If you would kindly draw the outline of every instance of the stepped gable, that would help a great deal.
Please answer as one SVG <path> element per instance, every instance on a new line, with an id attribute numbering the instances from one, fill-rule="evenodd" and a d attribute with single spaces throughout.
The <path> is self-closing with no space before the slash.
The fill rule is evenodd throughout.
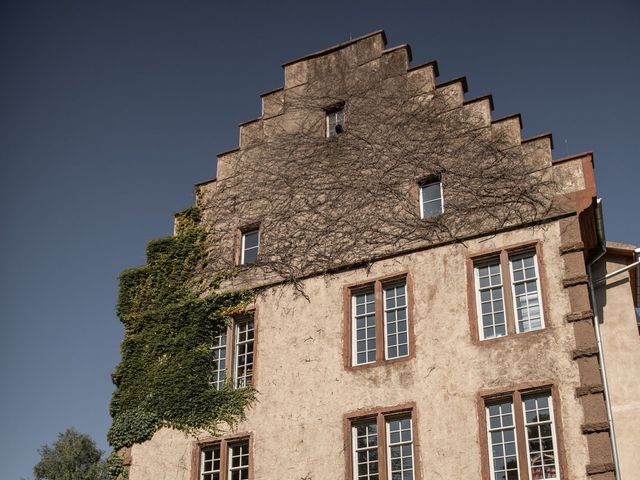
<path id="1" fill-rule="evenodd" d="M 537 165 L 541 170 L 548 169 L 557 177 L 562 188 L 557 194 L 567 197 L 564 202 L 568 208 L 580 211 L 587 207 L 595 191 L 592 152 L 587 152 L 556 160 L 552 159 L 553 141 L 551 132 L 527 138 L 521 136 L 522 118 L 519 113 L 493 119 L 494 102 L 491 94 L 465 99 L 468 88 L 466 76 L 436 83 L 439 73 L 437 61 L 431 61 L 412 66 L 412 53 L 409 45 L 404 44 L 388 48 L 386 34 L 382 29 L 284 63 L 284 86 L 260 94 L 262 111 L 259 117 L 243 122 L 239 126 L 239 146 L 217 154 L 218 166 L 218 177 L 195 184 L 197 194 L 206 194 L 207 188 L 215 188 L 216 180 L 223 180 L 228 173 L 228 167 L 246 146 L 248 138 L 262 135 L 269 127 L 270 122 L 276 122 L 283 115 L 289 92 L 296 92 L 312 81 L 321 80 L 323 73 L 336 66 L 343 66 L 355 78 L 359 72 L 374 68 L 390 75 L 405 75 L 409 81 L 420 87 L 428 95 L 440 95 L 446 98 L 453 108 L 460 108 L 480 119 L 479 127 L 485 127 L 506 136 L 514 147 L 522 149 L 523 157 Z"/>

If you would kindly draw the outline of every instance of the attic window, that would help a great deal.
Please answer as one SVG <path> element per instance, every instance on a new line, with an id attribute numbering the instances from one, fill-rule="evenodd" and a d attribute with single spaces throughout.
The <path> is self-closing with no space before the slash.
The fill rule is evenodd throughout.
<path id="1" fill-rule="evenodd" d="M 260 233 L 259 228 L 252 229 L 242 232 L 241 242 L 240 265 L 245 265 L 252 264 L 257 262 L 260 238 Z"/>
<path id="2" fill-rule="evenodd" d="M 420 191 L 420 215 L 422 219 L 443 214 L 443 196 L 442 183 L 439 175 L 431 175 L 419 181 Z"/>
<path id="3" fill-rule="evenodd" d="M 326 124 L 326 137 L 330 138 L 344 132 L 344 102 L 340 102 L 329 107 L 325 108 Z"/>

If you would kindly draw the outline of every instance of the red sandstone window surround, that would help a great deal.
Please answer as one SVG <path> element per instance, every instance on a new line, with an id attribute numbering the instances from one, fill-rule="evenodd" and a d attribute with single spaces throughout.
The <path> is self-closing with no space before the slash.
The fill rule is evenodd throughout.
<path id="1" fill-rule="evenodd" d="M 251 435 L 247 434 L 243 434 L 200 442 L 195 445 L 192 469 L 192 480 L 249 480 L 253 478 L 253 457 Z"/>
<path id="2" fill-rule="evenodd" d="M 345 416 L 346 468 L 346 478 L 352 480 L 392 480 L 397 478 L 405 480 L 420 480 L 417 450 L 418 445 L 416 427 L 416 415 L 414 403 L 395 407 L 374 409 L 356 412 Z"/>
<path id="3" fill-rule="evenodd" d="M 539 242 L 530 242 L 469 256 L 467 261 L 468 283 L 468 298 L 470 323 L 473 339 L 482 341 L 544 329 L 548 322 L 546 307 L 544 266 Z"/>
<path id="4" fill-rule="evenodd" d="M 548 386 L 519 388 L 510 391 L 481 395 L 479 400 L 480 438 L 482 447 L 483 479 L 500 480 L 560 480 L 566 477 L 566 467 L 562 442 L 559 399 L 557 390 L 552 384 Z"/>
<path id="5" fill-rule="evenodd" d="M 415 341 L 413 331 L 413 304 L 411 275 L 404 273 L 373 279 L 366 282 L 344 286 L 344 359 L 346 368 L 358 368 L 383 364 L 412 358 L 415 354 Z"/>

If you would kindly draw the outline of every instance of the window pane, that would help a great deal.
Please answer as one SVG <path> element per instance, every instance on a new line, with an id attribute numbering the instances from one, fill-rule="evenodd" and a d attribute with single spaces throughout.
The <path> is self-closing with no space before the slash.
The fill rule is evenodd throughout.
<path id="1" fill-rule="evenodd" d="M 543 328 L 542 311 L 540 307 L 540 300 L 537 274 L 535 258 L 535 253 L 532 252 L 510 257 L 515 313 L 517 321 L 517 331 L 520 333 L 539 329 Z"/>
<path id="2" fill-rule="evenodd" d="M 243 442 L 237 443 L 230 446 L 228 450 L 229 478 L 234 479 L 245 480 L 249 478 L 249 446 L 247 441 Z"/>
<path id="3" fill-rule="evenodd" d="M 241 264 L 249 264 L 256 263 L 259 246 L 259 230 L 252 230 L 254 231 L 247 232 L 242 235 L 242 253 Z"/>
<path id="4" fill-rule="evenodd" d="M 475 273 L 478 309 L 481 337 L 481 339 L 487 339 L 502 336 L 506 334 L 506 325 L 504 309 L 501 272 L 499 259 L 495 259 L 490 262 L 475 267 Z"/>
<path id="5" fill-rule="evenodd" d="M 220 390 L 224 387 L 226 372 L 226 367 L 227 337 L 226 332 L 215 337 L 212 348 L 213 352 L 213 368 L 211 384 L 216 390 Z"/>
<path id="6" fill-rule="evenodd" d="M 441 182 L 434 182 L 421 187 L 421 209 L 422 218 L 426 218 L 432 216 L 441 214 L 443 211 L 443 204 L 441 192 Z"/>
<path id="7" fill-rule="evenodd" d="M 248 386 L 252 384 L 253 370 L 254 326 L 254 321 L 252 317 L 236 321 L 234 329 L 234 346 L 235 356 L 234 383 L 235 387 L 240 388 Z"/>
<path id="8" fill-rule="evenodd" d="M 375 418 L 362 423 L 352 426 L 353 463 L 355 476 L 359 480 L 373 480 L 378 478 L 378 461 L 377 448 L 378 442 L 377 433 L 377 426 Z"/>
<path id="9" fill-rule="evenodd" d="M 555 439 L 553 431 L 553 422 L 552 409 L 549 400 L 550 396 L 548 392 L 528 396 L 523 399 L 523 410 L 527 443 L 527 451 L 531 467 L 530 471 L 532 479 L 556 479 L 556 463 L 557 453 L 555 447 Z"/>
<path id="10" fill-rule="evenodd" d="M 202 480 L 215 480 L 219 479 L 220 473 L 220 444 L 215 445 L 202 448 L 201 455 L 201 460 L 200 471 Z"/>
<path id="11" fill-rule="evenodd" d="M 391 478 L 407 479 L 414 480 L 413 469 L 413 443 L 411 418 L 408 416 L 391 418 L 386 420 L 387 436 L 387 441 L 388 470 Z"/>
<path id="12" fill-rule="evenodd" d="M 518 473 L 515 437 L 515 430 L 513 417 L 511 400 L 488 403 L 485 410 L 487 419 L 488 436 L 490 445 L 490 466 L 492 473 L 492 478 L 497 479 L 517 478 Z"/>
<path id="13" fill-rule="evenodd" d="M 375 307 L 375 298 L 373 290 L 361 292 L 352 295 L 352 331 L 354 346 L 353 345 L 354 356 L 353 360 L 356 365 L 374 362 L 376 358 L 376 330 Z"/>
<path id="14" fill-rule="evenodd" d="M 326 113 L 326 125 L 327 131 L 326 133 L 327 137 L 332 137 L 342 132 L 344 128 L 344 111 L 345 110 L 341 109 Z"/>
<path id="15" fill-rule="evenodd" d="M 409 350 L 408 337 L 408 324 L 406 320 L 407 315 L 406 296 L 406 282 L 383 287 L 385 309 L 384 313 L 386 337 L 386 350 L 385 354 L 387 359 L 391 359 L 408 355 Z"/>

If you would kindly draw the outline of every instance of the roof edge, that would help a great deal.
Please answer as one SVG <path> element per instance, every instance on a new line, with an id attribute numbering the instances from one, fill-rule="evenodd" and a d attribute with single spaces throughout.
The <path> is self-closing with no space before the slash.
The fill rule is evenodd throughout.
<path id="1" fill-rule="evenodd" d="M 363 40 L 370 37 L 381 34 L 383 39 L 383 44 L 386 48 L 387 41 L 386 34 L 382 28 L 373 32 L 354 38 L 350 40 L 333 46 L 328 48 L 305 55 L 284 63 L 281 65 L 283 69 L 284 68 L 295 63 L 325 55 L 332 52 L 339 50 L 359 41 Z"/>
<path id="2" fill-rule="evenodd" d="M 551 132 L 548 132 L 524 139 L 521 140 L 521 144 L 523 144 L 536 141 L 544 138 L 548 138 L 550 142 L 551 149 L 553 150 L 554 148 L 553 136 Z"/>
<path id="3" fill-rule="evenodd" d="M 468 100 L 464 100 L 463 102 L 463 106 L 484 101 L 484 100 L 488 100 L 490 104 L 490 110 L 493 111 L 494 109 L 494 105 L 493 98 L 491 94 L 488 94 L 480 96 Z"/>
<path id="4" fill-rule="evenodd" d="M 579 159 L 586 157 L 591 157 L 593 164 L 593 152 L 591 151 L 587 151 L 567 156 L 552 160 L 552 164 L 555 165 L 561 163 Z"/>
<path id="5" fill-rule="evenodd" d="M 444 87 L 458 83 L 462 83 L 463 93 L 467 93 L 468 91 L 468 86 L 466 76 L 461 76 L 435 85 L 435 89 Z"/>
<path id="6" fill-rule="evenodd" d="M 509 115 L 505 116 L 492 120 L 491 123 L 494 124 L 506 121 L 513 119 L 518 119 L 519 124 L 522 131 L 523 125 L 522 118 L 520 113 L 516 113 Z"/>
<path id="7" fill-rule="evenodd" d="M 438 64 L 436 60 L 432 60 L 432 61 L 425 62 L 414 66 L 409 67 L 406 72 L 409 72 L 420 69 L 425 67 L 432 66 L 434 73 L 434 77 L 439 77 L 439 71 Z"/>
<path id="8" fill-rule="evenodd" d="M 404 49 L 407 51 L 408 59 L 409 62 L 411 62 L 413 58 L 411 48 L 409 44 L 402 44 L 397 46 L 386 49 L 382 51 L 382 55 L 388 54 L 393 52 L 397 50 Z"/>

